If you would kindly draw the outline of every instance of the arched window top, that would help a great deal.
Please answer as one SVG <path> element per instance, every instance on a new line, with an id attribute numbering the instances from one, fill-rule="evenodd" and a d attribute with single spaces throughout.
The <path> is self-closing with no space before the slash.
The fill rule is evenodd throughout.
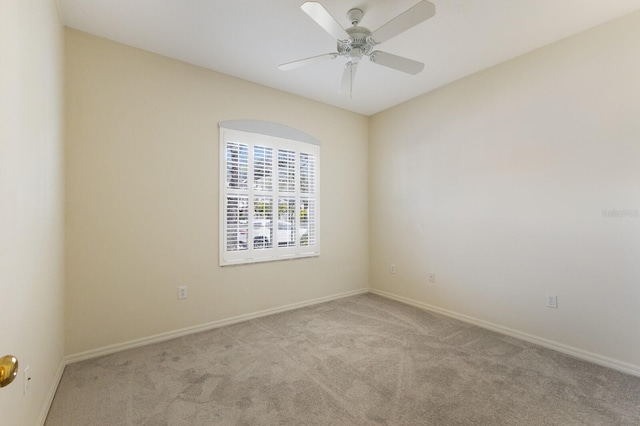
<path id="1" fill-rule="evenodd" d="M 312 136 L 300 130 L 280 124 L 272 122 L 256 120 L 231 120 L 218 123 L 221 128 L 241 131 L 275 137 L 307 143 L 319 146 L 320 145 L 320 141 Z"/>

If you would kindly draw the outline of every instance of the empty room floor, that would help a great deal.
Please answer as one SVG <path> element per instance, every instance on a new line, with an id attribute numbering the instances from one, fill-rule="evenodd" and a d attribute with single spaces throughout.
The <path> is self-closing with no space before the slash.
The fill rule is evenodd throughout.
<path id="1" fill-rule="evenodd" d="M 528 343 L 368 293 L 282 313 L 68 365 L 64 373 L 46 422 L 46 426 L 101 425 L 477 425 L 640 425 L 640 378 L 592 364 Z"/>

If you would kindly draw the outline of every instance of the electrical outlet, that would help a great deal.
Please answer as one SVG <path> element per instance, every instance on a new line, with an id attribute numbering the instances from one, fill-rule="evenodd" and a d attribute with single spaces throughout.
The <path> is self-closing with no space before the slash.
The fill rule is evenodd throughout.
<path id="1" fill-rule="evenodd" d="M 186 286 L 179 286 L 178 289 L 178 299 L 186 299 L 187 297 L 187 291 L 188 287 Z"/>
<path id="2" fill-rule="evenodd" d="M 23 371 L 23 394 L 26 395 L 29 389 L 30 382 L 31 380 L 31 376 L 29 371 L 30 367 L 26 366 Z"/>
<path id="3" fill-rule="evenodd" d="M 429 273 L 428 277 L 428 281 L 431 283 L 435 283 L 436 282 L 435 277 L 435 273 Z"/>
<path id="4" fill-rule="evenodd" d="M 546 306 L 550 308 L 558 308 L 558 305 L 557 296 L 552 294 L 547 294 L 546 297 Z"/>
<path id="5" fill-rule="evenodd" d="M 391 264 L 390 269 L 391 274 L 395 274 L 396 272 L 396 266 L 395 264 Z"/>

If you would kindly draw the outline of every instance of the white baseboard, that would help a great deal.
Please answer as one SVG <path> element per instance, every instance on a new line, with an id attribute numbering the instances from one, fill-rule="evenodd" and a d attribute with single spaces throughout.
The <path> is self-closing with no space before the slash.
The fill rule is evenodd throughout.
<path id="1" fill-rule="evenodd" d="M 444 309 L 408 298 L 390 293 L 380 290 L 371 288 L 369 291 L 374 294 L 391 299 L 425 310 L 436 313 L 478 326 L 487 329 L 532 343 L 596 364 L 610 368 L 629 374 L 640 377 L 640 366 L 624 362 L 563 344 L 496 324 L 469 316 Z"/>
<path id="2" fill-rule="evenodd" d="M 60 363 L 50 387 L 49 391 L 43 405 L 37 424 L 41 426 L 44 425 L 52 404 L 54 398 L 65 368 L 65 362 L 63 358 Z"/>
<path id="3" fill-rule="evenodd" d="M 640 366 L 617 360 L 513 329 L 418 301 L 377 289 L 364 288 L 357 290 L 323 297 L 224 319 L 196 326 L 185 328 L 91 350 L 66 356 L 58 372 L 41 417 L 43 422 L 47 414 L 65 365 L 129 349 L 172 339 L 237 323 L 278 313 L 352 296 L 368 292 L 449 317 L 506 335 L 526 341 L 590 362 L 636 376 L 640 376 Z"/>
<path id="4" fill-rule="evenodd" d="M 65 356 L 65 365 L 113 353 L 125 350 L 168 340 L 241 322 L 265 316 L 300 308 L 365 293 L 369 292 L 368 288 L 361 289 L 305 301 L 265 310 L 219 320 L 204 324 L 185 328 L 125 342 L 107 346 L 75 354 Z"/>

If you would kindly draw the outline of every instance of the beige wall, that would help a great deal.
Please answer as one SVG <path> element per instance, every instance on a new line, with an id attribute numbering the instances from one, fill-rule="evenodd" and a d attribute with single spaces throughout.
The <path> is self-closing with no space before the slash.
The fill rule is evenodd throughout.
<path id="1" fill-rule="evenodd" d="M 370 273 L 371 287 L 572 347 L 640 372 L 640 218 L 604 218 L 603 209 L 640 209 L 640 13 L 633 14 L 472 76 L 374 116 L 371 120 L 370 173 Z M 560 309 L 545 308 L 545 293 L 556 293 Z M 428 272 L 436 273 L 436 284 L 427 284 Z M 397 274 L 389 274 L 390 263 L 397 264 Z"/>
<path id="2" fill-rule="evenodd" d="M 54 0 L 29 1 L 3 0 L 0 10 L 0 328 L 0 355 L 13 354 L 19 358 L 20 374 L 12 384 L 0 390 L 0 424 L 16 426 L 32 426 L 42 421 L 61 372 L 64 350 L 63 215 L 62 139 L 63 135 L 63 33 Z M 28 393 L 23 395 L 23 370 L 29 364 L 32 379 Z"/>
<path id="3" fill-rule="evenodd" d="M 245 314 L 368 287 L 368 206 L 367 201 L 368 121 L 365 117 L 72 30 L 66 30 L 67 90 L 67 139 L 66 144 L 67 206 L 67 331 L 66 352 L 71 356 L 112 345 Z M 321 257 L 223 268 L 218 266 L 219 165 L 218 122 L 235 119 L 252 119 L 276 122 L 305 131 L 321 141 Z M 177 301 L 177 286 L 188 285 L 189 299 Z"/>

